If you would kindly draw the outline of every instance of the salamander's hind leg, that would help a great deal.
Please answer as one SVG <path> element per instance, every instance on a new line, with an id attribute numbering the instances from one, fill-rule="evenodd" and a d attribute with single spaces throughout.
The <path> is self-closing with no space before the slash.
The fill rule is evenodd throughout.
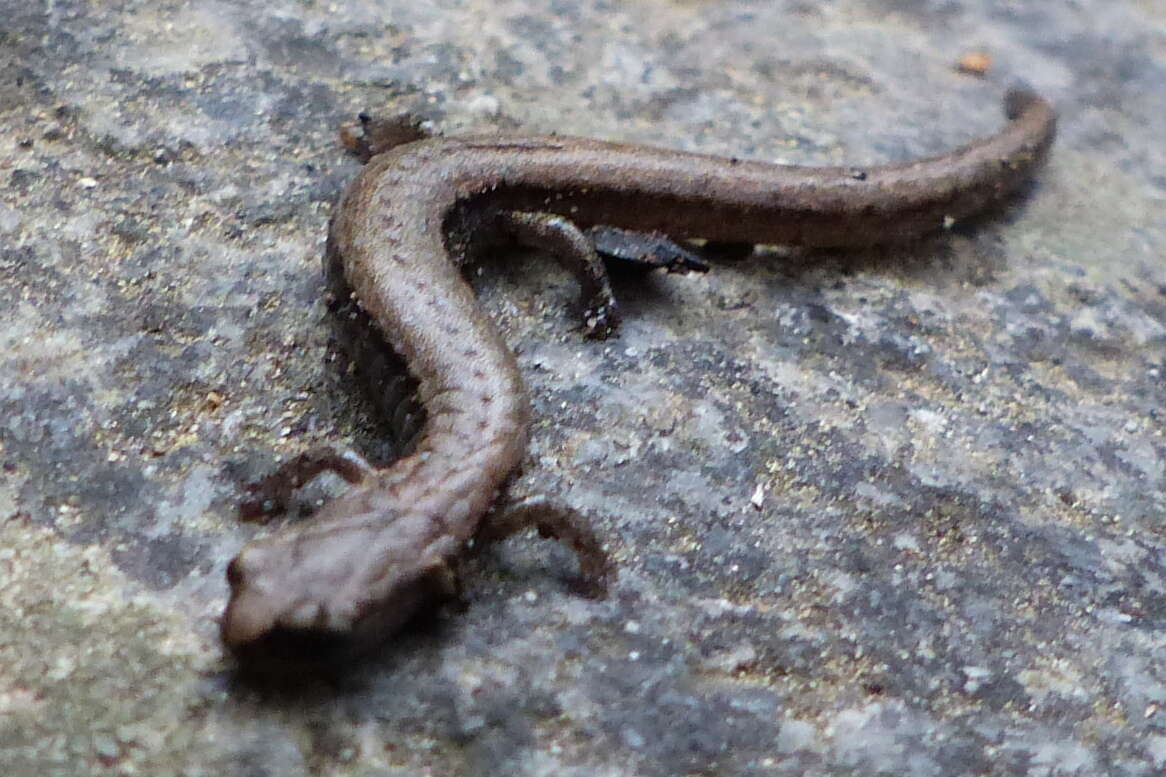
<path id="1" fill-rule="evenodd" d="M 577 592 L 589 598 L 605 599 L 610 582 L 616 577 L 614 565 L 584 514 L 573 508 L 542 497 L 530 497 L 511 504 L 497 507 L 483 521 L 475 538 L 475 547 L 479 549 L 528 528 L 537 528 L 541 537 L 557 539 L 573 550 L 578 558 L 580 575 L 573 585 Z"/>
<path id="2" fill-rule="evenodd" d="M 546 251 L 556 258 L 563 267 L 575 275 L 582 288 L 584 331 L 589 338 L 603 339 L 615 332 L 621 322 L 607 272 L 590 239 L 571 221 L 559 215 L 540 212 L 510 211 L 498 214 L 501 229 L 513 239 L 522 245 Z"/>
<path id="3" fill-rule="evenodd" d="M 560 215 L 542 212 L 511 211 L 498 214 L 501 230 L 522 245 L 543 250 L 553 255 L 563 267 L 575 275 L 582 288 L 584 331 L 589 338 L 603 339 L 614 333 L 619 326 L 620 316 L 603 259 L 607 258 L 645 269 L 665 268 L 670 272 L 705 271 L 709 267 L 699 256 L 661 235 L 641 233 L 605 226 L 592 227 L 585 232 L 568 219 Z"/>
<path id="4" fill-rule="evenodd" d="M 320 447 L 305 452 L 286 462 L 270 475 L 247 487 L 248 498 L 240 504 L 240 516 L 247 521 L 261 521 L 286 510 L 292 494 L 322 472 L 331 471 L 353 485 L 359 483 L 376 471 L 361 457 L 352 451 L 341 451 L 328 447 Z"/>
<path id="5" fill-rule="evenodd" d="M 423 127 L 421 119 L 408 113 L 382 117 L 375 117 L 362 112 L 358 117 L 358 121 L 345 123 L 340 129 L 340 140 L 345 149 L 364 163 L 374 156 L 406 143 L 424 139 L 429 137 L 433 134 Z"/>

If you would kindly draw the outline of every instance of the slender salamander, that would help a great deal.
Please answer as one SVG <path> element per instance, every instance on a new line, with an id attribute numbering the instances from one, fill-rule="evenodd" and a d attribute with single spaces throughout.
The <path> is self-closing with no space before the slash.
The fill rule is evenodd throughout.
<path id="1" fill-rule="evenodd" d="M 575 268 L 584 286 L 588 330 L 602 336 L 618 321 L 602 264 L 582 227 L 605 225 L 681 238 L 818 247 L 867 246 L 934 232 L 1002 201 L 1031 176 L 1046 158 L 1055 134 L 1055 112 L 1049 103 L 1031 92 L 1014 90 L 1004 99 L 1008 123 L 999 133 L 942 156 L 879 167 L 803 168 L 560 136 L 420 138 L 405 125 L 365 121 L 365 135 L 355 142 L 367 163 L 343 194 L 332 216 L 325 265 L 334 287 L 351 296 L 409 368 L 425 418 L 413 453 L 384 468 L 372 468 L 353 455 L 328 451 L 308 453 L 284 467 L 290 488 L 327 469 L 354 484 L 309 520 L 248 544 L 229 565 L 230 600 L 220 626 L 225 645 L 243 661 L 330 661 L 379 642 L 420 611 L 432 608 L 456 592 L 455 565 L 470 545 L 531 525 L 574 546 L 593 593 L 601 593 L 611 569 L 598 541 L 571 510 L 535 501 L 490 513 L 491 505 L 524 454 L 528 432 L 528 401 L 514 355 L 478 304 L 460 269 L 472 245 L 501 236 L 546 249 Z"/>

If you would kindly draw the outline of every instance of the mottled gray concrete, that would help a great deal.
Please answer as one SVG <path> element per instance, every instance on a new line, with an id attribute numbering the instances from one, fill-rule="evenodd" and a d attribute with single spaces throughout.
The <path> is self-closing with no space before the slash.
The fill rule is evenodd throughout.
<path id="1" fill-rule="evenodd" d="M 7 775 L 826 775 L 1156 775 L 1166 770 L 1166 410 L 1166 7 L 1153 0 L 1085 0 L 1073 4 L 896 0 L 713 2 L 107 2 L 0 0 L 0 342 L 0 771 Z M 1002 86 L 1023 78 L 1058 101 L 1063 119 L 1053 162 L 1023 202 L 996 219 L 914 247 L 831 255 L 771 252 L 700 277 L 621 278 L 627 322 L 620 340 L 585 343 L 573 329 L 570 282 L 544 257 L 510 256 L 481 273 L 482 294 L 521 356 L 538 408 L 530 480 L 595 514 L 622 570 L 611 600 L 594 604 L 569 594 L 570 556 L 533 538 L 512 540 L 472 568 L 465 612 L 443 612 L 363 668 L 292 693 L 238 685 L 216 639 L 226 561 L 256 529 L 234 519 L 240 484 L 313 443 L 342 442 L 385 455 L 359 396 L 329 361 L 318 266 L 330 202 L 356 167 L 336 146 L 335 125 L 363 108 L 412 107 L 445 131 L 516 128 L 584 134 L 795 163 L 873 163 L 940 151 L 998 127 Z M 959 54 L 986 49 L 997 63 L 985 80 L 954 72 Z"/>

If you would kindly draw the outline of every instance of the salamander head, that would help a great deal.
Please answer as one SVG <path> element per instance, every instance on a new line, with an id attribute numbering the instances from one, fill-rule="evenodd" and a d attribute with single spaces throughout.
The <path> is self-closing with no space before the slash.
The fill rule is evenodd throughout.
<path id="1" fill-rule="evenodd" d="M 255 668 L 272 669 L 324 664 L 351 659 L 387 638 L 421 610 L 450 597 L 453 592 L 453 575 L 440 554 L 423 554 L 410 559 L 391 559 L 357 535 L 342 543 L 338 532 L 294 532 L 252 542 L 232 560 L 226 571 L 232 594 L 220 625 L 223 642 L 240 662 Z M 326 547 L 311 547 L 326 539 Z"/>

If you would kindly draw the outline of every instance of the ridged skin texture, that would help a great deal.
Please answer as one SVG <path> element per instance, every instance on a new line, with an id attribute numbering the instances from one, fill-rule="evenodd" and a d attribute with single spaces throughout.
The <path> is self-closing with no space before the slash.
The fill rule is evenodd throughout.
<path id="1" fill-rule="evenodd" d="M 329 658 L 339 650 L 382 640 L 421 608 L 430 607 L 453 591 L 451 564 L 463 550 L 526 447 L 529 407 L 515 358 L 476 301 L 459 268 L 467 244 L 491 229 L 494 214 L 521 211 L 561 214 L 580 226 L 599 224 L 725 241 L 828 247 L 860 246 L 897 241 L 935 231 L 1000 202 L 1031 176 L 1046 158 L 1055 133 L 1055 113 L 1048 103 L 1032 93 L 1010 92 L 1004 105 L 1010 121 L 1000 133 L 942 156 L 884 167 L 798 168 L 567 137 L 479 137 L 417 140 L 375 155 L 342 195 L 331 224 L 327 262 L 332 273 L 342 273 L 356 299 L 414 376 L 426 418 L 413 454 L 365 476 L 344 495 L 324 506 L 314 519 L 247 545 L 228 570 L 233 592 L 221 628 L 226 645 L 242 659 Z"/>

